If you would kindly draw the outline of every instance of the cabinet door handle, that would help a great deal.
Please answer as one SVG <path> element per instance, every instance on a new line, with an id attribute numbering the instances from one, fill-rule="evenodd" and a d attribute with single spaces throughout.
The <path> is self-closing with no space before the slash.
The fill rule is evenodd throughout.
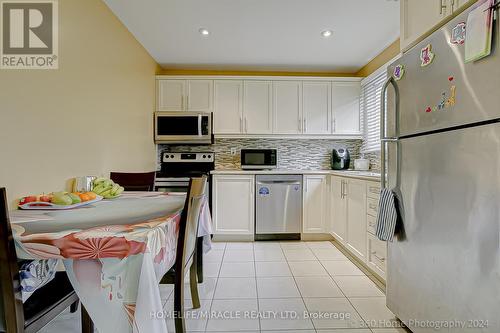
<path id="1" fill-rule="evenodd" d="M 303 122 L 304 126 L 303 124 L 304 132 L 308 131 L 307 130 L 306 119 L 304 116 Z"/>
<path id="2" fill-rule="evenodd" d="M 444 14 L 444 10 L 448 8 L 447 7 L 445 1 L 447 0 L 440 0 L 440 15 L 443 15 Z"/>
<path id="3" fill-rule="evenodd" d="M 246 116 L 244 120 L 245 128 L 245 133 L 248 133 L 248 122 Z"/>
<path id="4" fill-rule="evenodd" d="M 181 110 L 184 110 L 184 96 L 181 96 Z"/>
<path id="5" fill-rule="evenodd" d="M 381 262 L 384 262 L 386 259 L 382 257 L 377 256 L 377 252 L 376 251 L 372 251 L 371 254 L 377 259 Z"/>
<path id="6" fill-rule="evenodd" d="M 243 118 L 240 114 L 240 132 L 243 132 Z"/>
<path id="7" fill-rule="evenodd" d="M 298 116 L 298 131 L 300 132 L 302 131 L 302 127 L 301 124 L 302 126 L 302 121 L 300 116 Z"/>
<path id="8" fill-rule="evenodd" d="M 336 132 L 336 119 L 332 119 L 332 131 L 335 132 Z"/>

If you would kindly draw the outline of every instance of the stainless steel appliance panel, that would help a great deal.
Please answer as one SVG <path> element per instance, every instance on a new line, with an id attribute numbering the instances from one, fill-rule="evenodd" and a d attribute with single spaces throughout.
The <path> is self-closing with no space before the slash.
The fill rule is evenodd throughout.
<path id="1" fill-rule="evenodd" d="M 256 234 L 281 234 L 300 233 L 302 224 L 302 175 L 256 175 Z"/>
<path id="2" fill-rule="evenodd" d="M 198 112 L 175 111 L 173 112 L 155 112 L 154 117 L 154 135 L 155 143 L 176 144 L 209 144 L 213 143 L 212 123 L 213 122 L 212 113 Z"/>
<path id="3" fill-rule="evenodd" d="M 400 175 L 401 183 L 399 194 L 401 199 L 404 230 L 403 237 L 388 243 L 387 306 L 403 321 L 415 320 L 428 321 L 459 321 L 465 323 L 463 328 L 444 328 L 439 332 L 500 332 L 500 161 L 500 123 L 400 140 Z M 396 144 L 389 143 L 389 172 L 388 187 L 392 188 L 396 182 Z M 436 331 L 413 326 L 409 328 L 415 333 Z"/>
<path id="4" fill-rule="evenodd" d="M 452 20 L 436 32 L 413 48 L 389 67 L 388 72 L 391 76 L 395 66 L 401 64 L 405 66 L 405 73 L 402 79 L 396 82 L 400 90 L 401 106 L 400 124 L 402 136 L 419 133 L 482 121 L 500 118 L 500 56 L 498 47 L 500 43 L 499 20 L 495 21 L 495 31 L 493 44 L 492 55 L 473 63 L 464 64 L 464 45 L 458 45 L 450 43 L 450 35 L 452 30 L 458 23 L 467 21 L 467 16 L 470 10 L 466 11 Z M 439 105 L 443 92 L 446 99 L 450 98 L 452 86 L 455 86 L 455 105 L 444 109 L 426 113 L 427 108 Z M 426 67 L 421 67 L 420 52 L 428 44 L 432 44 L 432 51 L 435 55 L 433 62 Z M 393 88 L 388 91 L 389 98 L 388 123 L 389 136 L 394 136 L 394 110 L 390 107 L 393 102 Z"/>

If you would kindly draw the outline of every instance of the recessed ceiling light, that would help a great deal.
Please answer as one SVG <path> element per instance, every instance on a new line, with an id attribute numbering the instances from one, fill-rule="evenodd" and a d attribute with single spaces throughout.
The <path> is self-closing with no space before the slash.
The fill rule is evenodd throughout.
<path id="1" fill-rule="evenodd" d="M 325 30 L 321 32 L 321 35 L 326 38 L 326 37 L 330 37 L 332 35 L 332 31 L 330 30 Z"/>
<path id="2" fill-rule="evenodd" d="M 200 34 L 206 36 L 210 34 L 210 33 L 207 29 L 203 28 L 200 28 L 199 31 Z"/>

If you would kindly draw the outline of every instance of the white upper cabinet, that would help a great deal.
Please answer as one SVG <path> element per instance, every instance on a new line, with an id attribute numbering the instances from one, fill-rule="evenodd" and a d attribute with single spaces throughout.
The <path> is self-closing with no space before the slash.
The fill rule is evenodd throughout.
<path id="1" fill-rule="evenodd" d="M 208 112 L 212 111 L 213 84 L 213 80 L 192 80 L 170 79 L 161 79 L 157 81 L 157 111 L 199 111 Z"/>
<path id="2" fill-rule="evenodd" d="M 455 11 L 457 10 L 468 2 L 468 0 L 449 0 L 452 1 L 453 10 Z"/>
<path id="3" fill-rule="evenodd" d="M 272 134 L 273 129 L 272 104 L 272 81 L 244 81 L 243 108 L 243 118 L 242 125 L 243 133 L 248 134 Z"/>
<path id="4" fill-rule="evenodd" d="M 303 125 L 302 116 L 302 106 L 301 99 L 302 81 L 273 81 L 273 93 L 274 129 L 273 133 L 278 134 L 298 134 L 302 132 Z"/>
<path id="5" fill-rule="evenodd" d="M 401 44 L 401 50 L 405 50 L 408 46 L 418 39 L 445 18 L 458 10 L 468 2 L 467 0 L 401 0 L 400 6 L 401 8 L 401 36 L 400 40 Z"/>
<path id="6" fill-rule="evenodd" d="M 361 86 L 359 81 L 357 82 L 332 82 L 332 132 L 335 134 L 361 134 L 360 125 L 360 100 Z"/>
<path id="7" fill-rule="evenodd" d="M 239 80 L 216 80 L 214 83 L 214 134 L 237 134 L 241 133 L 243 129 L 242 121 L 243 87 L 243 81 Z"/>
<path id="8" fill-rule="evenodd" d="M 213 84 L 213 80 L 189 80 L 187 83 L 188 90 L 187 95 L 187 110 L 192 111 L 211 112 L 212 110 Z"/>
<path id="9" fill-rule="evenodd" d="M 331 128 L 330 122 L 331 114 L 331 82 L 303 82 L 303 93 L 302 97 L 303 113 L 303 133 L 316 135 L 327 134 L 331 134 Z"/>
<path id="10" fill-rule="evenodd" d="M 303 233 L 325 233 L 326 212 L 325 205 L 326 205 L 327 187 L 327 176 L 323 175 L 304 175 L 303 203 L 304 201 L 303 210 Z"/>
<path id="11" fill-rule="evenodd" d="M 327 138 L 334 136 L 360 138 L 359 109 L 360 78 L 309 78 L 222 76 L 185 77 L 179 76 L 157 76 L 157 111 L 180 111 L 213 112 L 214 116 L 213 133 L 219 137 L 267 137 L 288 138 L 292 137 Z"/>
<path id="12" fill-rule="evenodd" d="M 186 82 L 185 80 L 157 80 L 157 111 L 181 111 L 185 109 Z"/>

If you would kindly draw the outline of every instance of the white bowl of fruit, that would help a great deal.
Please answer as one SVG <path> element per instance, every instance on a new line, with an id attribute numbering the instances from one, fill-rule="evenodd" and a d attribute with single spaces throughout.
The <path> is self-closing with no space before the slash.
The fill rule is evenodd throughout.
<path id="1" fill-rule="evenodd" d="M 78 193 L 80 192 L 54 192 L 49 194 L 33 195 L 24 197 L 20 199 L 18 206 L 20 209 L 43 210 L 61 210 L 70 209 L 87 205 L 97 202 L 103 199 L 102 196 L 92 192 Z"/>

